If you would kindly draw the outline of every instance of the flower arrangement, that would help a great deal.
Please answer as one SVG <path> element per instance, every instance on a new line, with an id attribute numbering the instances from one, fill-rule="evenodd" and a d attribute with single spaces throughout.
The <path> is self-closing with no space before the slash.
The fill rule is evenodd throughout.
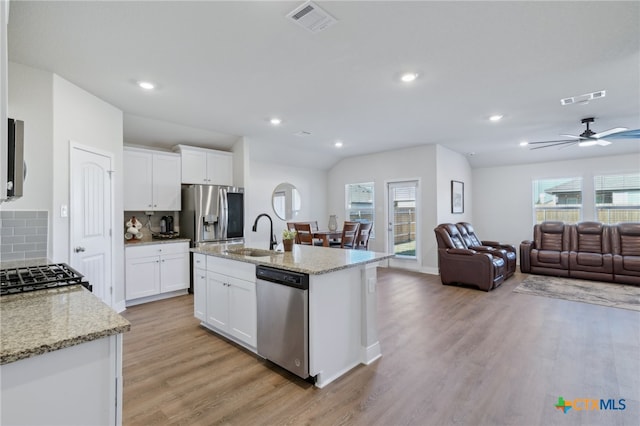
<path id="1" fill-rule="evenodd" d="M 282 236 L 283 240 L 291 240 L 295 239 L 297 232 L 294 230 L 284 229 L 282 232 Z"/>

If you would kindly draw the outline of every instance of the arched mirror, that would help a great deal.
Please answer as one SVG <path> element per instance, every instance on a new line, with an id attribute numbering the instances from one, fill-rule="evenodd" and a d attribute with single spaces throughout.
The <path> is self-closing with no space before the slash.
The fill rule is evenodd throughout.
<path id="1" fill-rule="evenodd" d="M 295 186 L 289 183 L 280 183 L 274 190 L 272 196 L 272 205 L 275 213 L 281 220 L 290 220 L 297 216 L 300 210 L 301 202 L 299 192 Z"/>

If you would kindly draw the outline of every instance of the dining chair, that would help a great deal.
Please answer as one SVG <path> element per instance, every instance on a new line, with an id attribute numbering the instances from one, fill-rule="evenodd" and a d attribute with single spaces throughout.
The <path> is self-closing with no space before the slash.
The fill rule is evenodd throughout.
<path id="1" fill-rule="evenodd" d="M 354 249 L 368 250 L 369 240 L 372 229 L 373 223 L 371 222 L 361 222 L 358 231 L 354 244 Z"/>
<path id="2" fill-rule="evenodd" d="M 314 241 L 312 227 L 310 223 L 294 223 L 294 226 L 297 233 L 296 238 L 296 243 L 303 245 L 322 245 L 322 242 L 318 242 Z"/>
<path id="3" fill-rule="evenodd" d="M 356 238 L 360 224 L 359 222 L 351 222 L 345 221 L 343 225 L 342 233 L 340 243 L 340 248 L 354 248 Z"/>

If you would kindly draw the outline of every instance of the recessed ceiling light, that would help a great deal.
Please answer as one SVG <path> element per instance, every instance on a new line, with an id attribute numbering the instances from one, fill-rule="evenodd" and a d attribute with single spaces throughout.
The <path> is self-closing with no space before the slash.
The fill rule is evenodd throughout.
<path id="1" fill-rule="evenodd" d="M 147 81 L 139 81 L 138 84 L 139 87 L 146 90 L 152 90 L 155 88 L 155 84 L 152 83 Z"/>
<path id="2" fill-rule="evenodd" d="M 343 145 L 342 141 L 336 141 L 334 145 L 337 148 L 341 148 Z"/>
<path id="3" fill-rule="evenodd" d="M 280 125 L 282 121 L 281 119 L 275 117 L 270 119 L 270 123 L 275 126 Z"/>
<path id="4" fill-rule="evenodd" d="M 527 141 L 523 141 L 518 144 L 521 146 L 527 146 L 528 144 L 528 142 Z"/>
<path id="5" fill-rule="evenodd" d="M 495 122 L 500 121 L 503 117 L 503 115 L 497 114 L 489 117 L 489 120 Z"/>
<path id="6" fill-rule="evenodd" d="M 418 76 L 418 74 L 416 73 L 406 73 L 401 76 L 401 81 L 406 82 L 404 83 L 413 82 Z"/>

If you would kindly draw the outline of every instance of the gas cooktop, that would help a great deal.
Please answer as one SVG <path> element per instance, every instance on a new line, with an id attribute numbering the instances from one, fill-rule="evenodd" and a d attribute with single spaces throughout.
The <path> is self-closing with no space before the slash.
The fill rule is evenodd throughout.
<path id="1" fill-rule="evenodd" d="M 61 287 L 78 284 L 82 285 L 91 291 L 92 287 L 84 278 L 84 276 L 66 264 L 61 263 L 57 264 L 50 264 L 35 266 L 9 268 L 0 270 L 0 296 L 22 293 L 32 291 Z"/>

